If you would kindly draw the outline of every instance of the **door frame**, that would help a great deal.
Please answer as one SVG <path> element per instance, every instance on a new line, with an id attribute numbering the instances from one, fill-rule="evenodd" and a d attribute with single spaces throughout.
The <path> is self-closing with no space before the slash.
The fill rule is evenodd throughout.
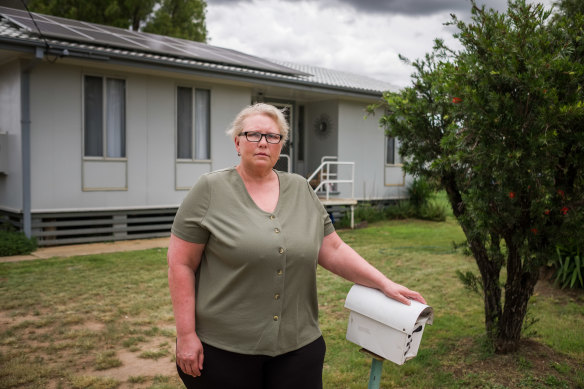
<path id="1" fill-rule="evenodd" d="M 283 146 L 282 150 L 281 155 L 285 155 L 289 157 L 290 163 L 290 173 L 295 171 L 297 162 L 295 149 L 296 151 L 295 137 L 297 121 L 296 105 L 294 101 L 275 99 L 267 98 L 263 101 L 267 104 L 273 105 L 279 109 L 288 108 L 288 122 L 289 126 L 288 139 L 287 144 Z M 285 151 L 286 146 L 288 149 Z"/>

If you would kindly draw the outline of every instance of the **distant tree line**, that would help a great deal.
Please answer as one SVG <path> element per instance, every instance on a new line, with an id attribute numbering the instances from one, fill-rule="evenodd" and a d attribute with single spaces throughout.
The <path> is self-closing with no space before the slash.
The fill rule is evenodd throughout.
<path id="1" fill-rule="evenodd" d="M 206 15 L 206 2 L 202 0 L 31 0 L 26 3 L 30 11 L 45 14 L 117 27 L 202 42 L 207 42 Z"/>

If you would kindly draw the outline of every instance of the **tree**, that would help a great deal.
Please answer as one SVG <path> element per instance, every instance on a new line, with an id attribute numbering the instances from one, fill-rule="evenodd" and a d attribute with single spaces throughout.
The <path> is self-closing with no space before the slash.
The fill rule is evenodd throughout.
<path id="1" fill-rule="evenodd" d="M 156 11 L 152 20 L 148 22 L 143 31 L 149 32 L 202 42 L 206 42 L 207 38 L 207 33 L 205 21 L 205 16 L 206 4 L 204 1 L 192 0 L 188 1 L 182 0 L 163 0 L 160 8 Z"/>
<path id="2" fill-rule="evenodd" d="M 462 45 L 461 51 L 452 51 L 438 40 L 432 53 L 413 63 L 412 85 L 397 93 L 385 93 L 382 105 L 388 110 L 380 122 L 391 136 L 400 138 L 404 169 L 409 173 L 427 178 L 446 191 L 455 216 L 462 227 L 480 273 L 480 278 L 470 273 L 460 275 L 467 285 L 483 293 L 486 332 L 497 352 L 509 352 L 517 350 L 529 300 L 539 277 L 539 268 L 555 255 L 556 245 L 580 245 L 584 240 L 584 139 L 583 68 L 581 50 L 584 34 L 584 15 L 566 12 L 551 19 L 551 12 L 540 5 L 529 5 L 523 0 L 509 1 L 508 11 L 504 14 L 478 7 L 472 0 L 472 22 L 466 23 L 453 16 L 452 23 L 459 29 L 455 36 Z"/>
<path id="3" fill-rule="evenodd" d="M 153 8 L 156 3 L 156 0 L 123 0 L 118 3 L 120 11 L 126 18 L 129 18 L 130 25 L 128 26 L 134 31 L 140 31 L 140 27 L 149 16 L 152 12 Z"/>
<path id="4" fill-rule="evenodd" d="M 113 26 L 126 29 L 130 28 L 135 31 L 142 31 L 197 41 L 206 42 L 207 34 L 205 19 L 206 4 L 205 0 L 32 0 L 27 4 L 30 11 L 73 19 Z"/>
<path id="5" fill-rule="evenodd" d="M 147 17 L 151 13 L 156 0 L 45 0 L 31 0 L 27 6 L 31 11 L 46 14 L 78 20 L 124 28 L 132 27 L 133 30 L 138 30 L 139 26 Z"/>

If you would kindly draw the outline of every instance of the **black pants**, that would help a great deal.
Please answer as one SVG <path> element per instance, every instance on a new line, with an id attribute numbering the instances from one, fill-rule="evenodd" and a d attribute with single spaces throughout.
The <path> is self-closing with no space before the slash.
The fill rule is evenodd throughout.
<path id="1" fill-rule="evenodd" d="M 177 369 L 180 377 L 187 388 L 202 389 L 322 389 L 322 372 L 326 347 L 322 336 L 315 341 L 297 350 L 274 357 L 262 355 L 250 355 L 234 353 L 203 344 L 204 350 L 204 362 L 200 377 L 194 377 L 183 373 L 177 364 Z"/>

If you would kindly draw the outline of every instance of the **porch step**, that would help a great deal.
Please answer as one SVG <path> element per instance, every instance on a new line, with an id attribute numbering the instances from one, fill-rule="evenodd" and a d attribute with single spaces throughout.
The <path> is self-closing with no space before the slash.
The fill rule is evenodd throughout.
<path id="1" fill-rule="evenodd" d="M 357 202 L 358 203 L 356 199 L 346 198 L 330 198 L 326 199 L 325 197 L 320 197 L 319 195 L 319 199 L 323 205 L 327 206 L 342 205 L 357 205 Z"/>
<path id="2" fill-rule="evenodd" d="M 326 191 L 320 191 L 316 192 L 317 196 L 322 197 L 326 197 Z M 334 196 L 338 196 L 340 193 L 340 191 L 329 191 L 329 195 Z"/>

